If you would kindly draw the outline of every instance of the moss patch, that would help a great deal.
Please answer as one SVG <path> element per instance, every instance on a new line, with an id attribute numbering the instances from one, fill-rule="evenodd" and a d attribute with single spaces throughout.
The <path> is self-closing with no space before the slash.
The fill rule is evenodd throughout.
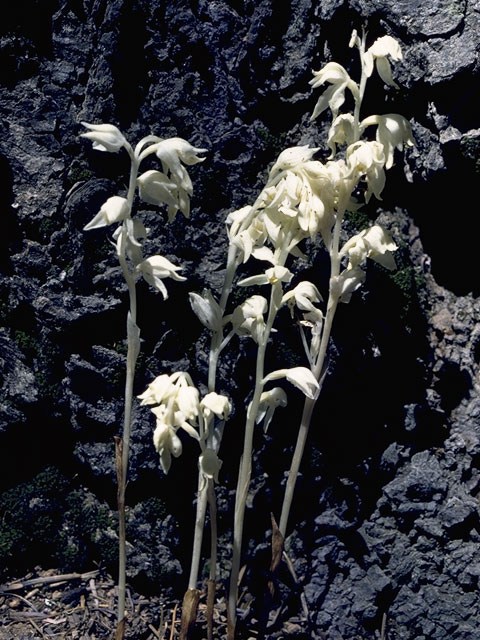
<path id="1" fill-rule="evenodd" d="M 115 518 L 106 506 L 99 504 L 92 494 L 75 487 L 72 481 L 66 477 L 55 467 L 48 467 L 32 479 L 4 492 L 0 497 L 0 566 L 3 572 L 2 578 L 12 573 L 22 572 L 39 563 L 68 571 L 74 570 L 79 571 L 91 567 L 93 559 L 103 566 L 111 567 L 116 561 L 117 547 Z"/>

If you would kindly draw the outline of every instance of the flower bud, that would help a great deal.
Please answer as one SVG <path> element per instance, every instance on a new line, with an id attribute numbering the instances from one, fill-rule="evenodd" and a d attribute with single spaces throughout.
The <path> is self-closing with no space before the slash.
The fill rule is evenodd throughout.
<path id="1" fill-rule="evenodd" d="M 127 218 L 130 212 L 130 209 L 126 199 L 119 196 L 112 196 L 102 206 L 100 210 L 97 214 L 84 228 L 84 230 L 89 230 L 102 227 L 107 226 L 113 223 L 122 221 Z"/>
<path id="2" fill-rule="evenodd" d="M 118 152 L 126 143 L 126 139 L 116 126 L 108 124 L 93 125 L 82 121 L 82 125 L 91 130 L 87 133 L 83 133 L 80 137 L 83 137 L 93 141 L 93 149 L 101 151 L 112 152 Z"/>

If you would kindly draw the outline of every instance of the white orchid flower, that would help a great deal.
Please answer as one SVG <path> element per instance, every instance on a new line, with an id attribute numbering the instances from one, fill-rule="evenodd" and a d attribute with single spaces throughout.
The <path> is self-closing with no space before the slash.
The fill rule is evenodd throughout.
<path id="1" fill-rule="evenodd" d="M 183 139 L 178 137 L 163 140 L 156 145 L 156 155 L 161 161 L 164 173 L 169 172 L 176 184 L 191 194 L 192 186 L 191 180 L 181 163 L 182 162 L 188 165 L 193 165 L 206 159 L 195 155 L 199 153 L 207 152 L 207 149 L 193 147 L 190 143 Z"/>
<path id="2" fill-rule="evenodd" d="M 279 387 L 274 387 L 274 388 L 261 394 L 259 406 L 255 422 L 258 424 L 263 421 L 263 429 L 266 434 L 276 408 L 287 406 L 288 402 L 286 391 Z"/>
<path id="3" fill-rule="evenodd" d="M 149 405 L 160 404 L 168 399 L 174 391 L 175 387 L 168 374 L 163 374 L 158 376 L 151 382 L 143 393 L 137 396 L 141 401 L 141 405 Z"/>
<path id="4" fill-rule="evenodd" d="M 84 230 L 89 230 L 104 227 L 117 222 L 121 222 L 129 216 L 130 212 L 130 208 L 126 199 L 119 196 L 112 196 L 104 203 L 96 215 L 84 228 Z"/>
<path id="5" fill-rule="evenodd" d="M 126 255 L 132 261 L 135 266 L 139 265 L 144 259 L 140 240 L 146 238 L 148 231 L 140 220 L 128 218 L 125 221 L 125 228 L 119 226 L 115 231 L 113 235 L 114 244 L 116 249 L 117 256 L 120 258 Z"/>
<path id="6" fill-rule="evenodd" d="M 219 305 L 209 290 L 204 289 L 201 295 L 194 292 L 189 292 L 189 298 L 192 309 L 200 321 L 204 326 L 212 331 L 219 331 L 222 327 L 222 311 Z"/>
<path id="7" fill-rule="evenodd" d="M 308 83 L 315 89 L 327 82 L 332 85 L 325 90 L 318 100 L 310 120 L 314 120 L 329 106 L 335 119 L 337 117 L 338 111 L 343 104 L 345 99 L 345 90 L 348 88 L 351 92 L 355 100 L 359 100 L 359 90 L 358 86 L 350 77 L 344 67 L 337 63 L 333 62 L 328 62 L 319 72 L 313 72 L 314 78 Z"/>
<path id="8" fill-rule="evenodd" d="M 323 299 L 320 293 L 315 285 L 308 281 L 302 281 L 293 289 L 284 294 L 282 298 L 282 305 L 287 303 L 292 317 L 293 317 L 293 309 L 295 305 L 302 311 L 312 312 L 318 312 L 319 310 L 314 307 L 314 303 L 320 303 Z"/>
<path id="9" fill-rule="evenodd" d="M 393 79 L 392 75 L 391 66 L 387 56 L 390 56 L 395 62 L 403 59 L 402 53 L 399 43 L 393 38 L 387 35 L 377 39 L 369 49 L 365 53 L 363 57 L 364 66 L 367 77 L 370 77 L 373 71 L 373 67 L 374 63 L 381 78 L 385 84 L 398 88 L 398 86 Z"/>
<path id="10" fill-rule="evenodd" d="M 377 125 L 376 138 L 377 142 L 383 146 L 385 158 L 385 168 L 388 169 L 392 167 L 393 163 L 394 149 L 403 150 L 404 144 L 413 148 L 414 142 L 410 124 L 403 116 L 396 114 L 386 114 L 384 115 L 373 115 L 363 120 L 360 125 L 362 130 L 371 125 Z"/>
<path id="11" fill-rule="evenodd" d="M 141 273 L 147 282 L 162 293 L 164 300 L 168 299 L 168 293 L 166 288 L 162 281 L 165 278 L 171 278 L 178 281 L 186 281 L 185 277 L 178 275 L 177 271 L 181 270 L 181 267 L 176 266 L 163 256 L 155 255 L 145 260 L 137 266 L 137 271 Z"/>
<path id="12" fill-rule="evenodd" d="M 222 466 L 222 462 L 214 450 L 210 448 L 205 448 L 199 458 L 199 468 L 203 475 L 207 478 L 212 479 L 218 484 L 218 475 Z"/>
<path id="13" fill-rule="evenodd" d="M 238 335 L 249 335 L 258 343 L 262 337 L 265 324 L 263 315 L 268 307 L 267 301 L 263 296 L 255 295 L 249 298 L 235 309 L 231 317 L 232 326 Z"/>
<path id="14" fill-rule="evenodd" d="M 247 222 L 249 217 L 253 210 L 251 206 L 247 205 L 247 206 L 241 208 L 228 214 L 225 223 L 226 221 L 228 236 L 230 241 L 237 235 L 245 222 L 245 227 L 247 226 Z"/>
<path id="15" fill-rule="evenodd" d="M 177 137 L 163 140 L 156 144 L 156 154 L 162 163 L 163 173 L 176 185 L 175 204 L 169 205 L 168 212 L 169 221 L 172 221 L 179 209 L 187 219 L 190 213 L 190 201 L 189 197 L 193 192 L 193 186 L 190 177 L 181 163 L 182 162 L 190 166 L 206 160 L 196 155 L 198 153 L 206 152 L 206 149 L 198 148 L 194 147 L 184 139 Z"/>
<path id="16" fill-rule="evenodd" d="M 139 195 L 142 200 L 148 204 L 157 205 L 165 204 L 174 207 L 178 204 L 174 194 L 177 189 L 177 185 L 168 179 L 166 175 L 159 171 L 155 170 L 149 170 L 138 177 L 137 182 L 139 189 Z"/>
<path id="17" fill-rule="evenodd" d="M 307 145 L 288 148 L 281 152 L 270 171 L 269 176 L 270 180 L 278 171 L 284 171 L 298 166 L 298 165 L 311 160 L 313 156 L 320 148 L 311 148 Z"/>
<path id="18" fill-rule="evenodd" d="M 253 253 L 257 249 L 262 247 L 267 237 L 265 225 L 262 219 L 258 217 L 252 219 L 251 224 L 246 228 L 233 237 L 231 234 L 231 243 L 239 248 L 243 254 L 243 262 L 245 263 Z"/>
<path id="19" fill-rule="evenodd" d="M 205 419 L 209 420 L 214 413 L 220 420 L 227 420 L 231 411 L 231 404 L 226 396 L 213 392 L 209 392 L 201 401 L 199 407 Z"/>
<path id="20" fill-rule="evenodd" d="M 304 367 L 295 367 L 288 369 L 280 369 L 269 374 L 263 378 L 262 383 L 264 386 L 268 381 L 279 379 L 284 377 L 291 383 L 298 388 L 308 397 L 312 399 L 314 398 L 319 388 L 318 382 L 311 370 Z"/>
<path id="21" fill-rule="evenodd" d="M 359 141 L 348 147 L 347 152 L 347 163 L 352 172 L 358 175 L 364 175 L 367 182 L 367 190 L 365 194 L 365 200 L 368 202 L 372 194 L 381 201 L 381 193 L 385 185 L 386 178 L 384 168 L 385 162 L 385 158 L 383 145 L 375 141 Z"/>
<path id="22" fill-rule="evenodd" d="M 272 285 L 278 282 L 284 282 L 288 283 L 292 280 L 293 275 L 287 268 L 279 265 L 276 265 L 266 270 L 264 274 L 249 277 L 237 282 L 238 286 L 249 286 L 270 284 Z"/>
<path id="23" fill-rule="evenodd" d="M 332 297 L 336 298 L 339 302 L 347 303 L 351 300 L 351 295 L 360 287 L 365 280 L 366 276 L 365 272 L 360 267 L 356 267 L 352 269 L 345 269 L 340 275 L 330 279 L 330 290 Z"/>
<path id="24" fill-rule="evenodd" d="M 348 255 L 349 259 L 348 269 L 353 269 L 359 265 L 367 258 L 372 259 L 380 264 L 389 270 L 394 270 L 396 266 L 392 252 L 396 250 L 397 246 L 385 229 L 379 225 L 375 225 L 362 231 L 348 240 L 342 248 L 339 256 Z"/>
<path id="25" fill-rule="evenodd" d="M 160 464 L 165 474 L 168 474 L 171 464 L 171 456 L 178 457 L 182 454 L 182 444 L 173 427 L 157 419 L 157 424 L 153 436 L 153 443 L 160 457 Z"/>
<path id="26" fill-rule="evenodd" d="M 192 421 L 198 416 L 199 406 L 199 392 L 197 388 L 193 386 L 180 386 L 176 394 L 175 399 L 179 412 L 182 414 L 182 422 L 181 426 L 183 427 L 183 422 L 188 420 Z"/>
<path id="27" fill-rule="evenodd" d="M 108 152 L 117 152 L 128 143 L 127 142 L 124 136 L 116 126 L 109 124 L 105 124 L 95 125 L 84 122 L 80 123 L 91 131 L 81 134 L 80 136 L 88 139 L 93 142 L 93 149 Z"/>
<path id="28" fill-rule="evenodd" d="M 336 117 L 333 121 L 329 129 L 327 142 L 331 152 L 330 158 L 333 158 L 336 152 L 336 144 L 341 145 L 345 144 L 349 145 L 354 142 L 354 119 L 352 114 L 343 114 Z"/>

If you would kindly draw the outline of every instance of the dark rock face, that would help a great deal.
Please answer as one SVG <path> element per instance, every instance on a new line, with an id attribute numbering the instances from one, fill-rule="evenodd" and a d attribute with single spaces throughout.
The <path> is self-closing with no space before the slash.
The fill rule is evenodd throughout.
<path id="1" fill-rule="evenodd" d="M 396 273 L 370 267 L 365 287 L 336 316 L 329 373 L 316 415 L 291 518 L 290 550 L 309 614 L 306 636 L 343 640 L 377 637 L 385 615 L 387 638 L 419 640 L 471 640 L 480 626 L 479 583 L 480 400 L 478 393 L 480 290 L 476 256 L 480 223 L 475 208 L 480 153 L 479 96 L 480 5 L 474 0 L 407 2 L 352 0 L 238 1 L 23 0 L 15 3 L 0 27 L 0 157 L 3 228 L 0 256 L 0 447 L 2 488 L 0 541 L 11 573 L 21 570 L 15 544 L 29 554 L 21 519 L 7 520 L 15 500 L 46 520 L 48 531 L 62 531 L 65 554 L 52 554 L 52 545 L 35 549 L 35 562 L 76 567 L 95 559 L 113 568 L 115 484 L 113 436 L 121 432 L 124 378 L 126 291 L 106 230 L 81 231 L 107 198 L 125 190 L 129 167 L 127 155 L 97 153 L 79 138 L 81 121 L 115 123 L 132 143 L 151 132 L 163 137 L 178 135 L 209 151 L 206 162 L 190 169 L 194 185 L 191 219 L 165 223 L 165 215 L 146 205 L 140 212 L 151 232 L 148 248 L 182 264 L 189 283 L 167 282 L 170 298 L 165 302 L 144 284 L 138 286 L 142 350 L 134 386 L 137 394 L 159 373 L 187 369 L 204 385 L 209 341 L 189 309 L 186 291 L 221 287 L 227 242 L 223 227 L 226 214 L 254 200 L 269 166 L 284 147 L 302 144 L 324 146 L 326 125 L 308 122 L 315 102 L 308 85 L 312 70 L 333 59 L 351 68 L 350 32 L 367 21 L 370 39 L 389 33 L 401 42 L 404 60 L 394 67 L 400 91 L 386 90 L 373 78 L 365 98 L 365 113 L 399 112 L 411 120 L 417 146 L 390 171 L 380 208 L 366 207 L 367 219 L 379 215 L 399 243 Z M 130 577 L 139 587 L 183 589 L 190 550 L 197 453 L 187 445 L 166 479 L 151 444 L 152 422 L 149 411 L 136 405 L 129 488 L 131 552 Z M 252 499 L 244 537 L 251 540 L 248 569 L 262 571 L 270 511 L 278 513 L 282 489 L 302 400 L 292 400 L 265 437 L 258 436 Z M 222 449 L 221 538 L 228 554 L 244 400 L 252 377 L 252 344 L 235 342 L 220 366 L 220 388 L 234 397 L 236 413 Z M 269 353 L 269 369 L 301 362 L 296 334 L 285 318 Z M 328 278 L 320 246 L 309 246 L 308 275 L 324 291 Z M 93 519 L 75 538 L 66 534 L 81 510 Z M 54 469 L 60 488 L 44 482 L 45 468 Z M 300 611 L 298 587 L 291 612 Z M 357 228 L 358 218 L 350 219 L 350 232 Z"/>

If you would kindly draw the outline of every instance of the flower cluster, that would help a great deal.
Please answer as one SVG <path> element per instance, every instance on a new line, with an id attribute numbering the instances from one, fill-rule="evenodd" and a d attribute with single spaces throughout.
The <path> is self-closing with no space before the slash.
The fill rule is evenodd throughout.
<path id="1" fill-rule="evenodd" d="M 160 139 L 155 136 L 147 136 L 139 142 L 134 150 L 116 126 L 109 124 L 94 125 L 87 123 L 81 123 L 90 130 L 81 136 L 92 141 L 94 150 L 110 152 L 117 152 L 124 147 L 129 154 L 132 162 L 130 187 L 127 197 L 115 196 L 108 198 L 93 219 L 85 226 L 84 230 L 96 229 L 116 223 L 123 223 L 114 231 L 113 238 L 117 255 L 121 263 L 127 259 L 131 262 L 133 277 L 141 276 L 153 287 L 161 292 L 165 300 L 169 296 L 162 280 L 168 277 L 177 280 L 186 280 L 177 273 L 181 268 L 173 264 L 165 257 L 157 255 L 144 259 L 141 242 L 149 232 L 140 221 L 132 219 L 131 212 L 135 187 L 137 187 L 140 199 L 149 204 L 167 206 L 168 218 L 171 222 L 179 210 L 188 218 L 190 211 L 190 197 L 193 192 L 192 182 L 182 163 L 192 165 L 205 160 L 197 155 L 207 150 L 195 147 L 181 138 Z M 141 161 L 154 153 L 160 161 L 163 171 L 149 170 L 138 177 L 138 171 Z"/>
<path id="2" fill-rule="evenodd" d="M 198 389 L 194 386 L 190 375 L 186 372 L 177 372 L 171 375 L 163 374 L 154 379 L 143 393 L 137 397 L 141 400 L 141 405 L 149 405 L 156 418 L 156 426 L 153 436 L 154 445 L 160 457 L 160 463 L 165 475 L 169 471 L 171 464 L 171 456 L 178 457 L 182 452 L 182 444 L 177 432 L 181 429 L 200 443 L 202 454 L 199 463 L 206 476 L 216 478 L 221 465 L 214 449 L 206 446 L 206 441 L 211 432 L 213 419 L 215 415 L 221 420 L 226 420 L 230 414 L 231 406 L 227 398 L 214 392 L 208 393 L 201 401 Z"/>

